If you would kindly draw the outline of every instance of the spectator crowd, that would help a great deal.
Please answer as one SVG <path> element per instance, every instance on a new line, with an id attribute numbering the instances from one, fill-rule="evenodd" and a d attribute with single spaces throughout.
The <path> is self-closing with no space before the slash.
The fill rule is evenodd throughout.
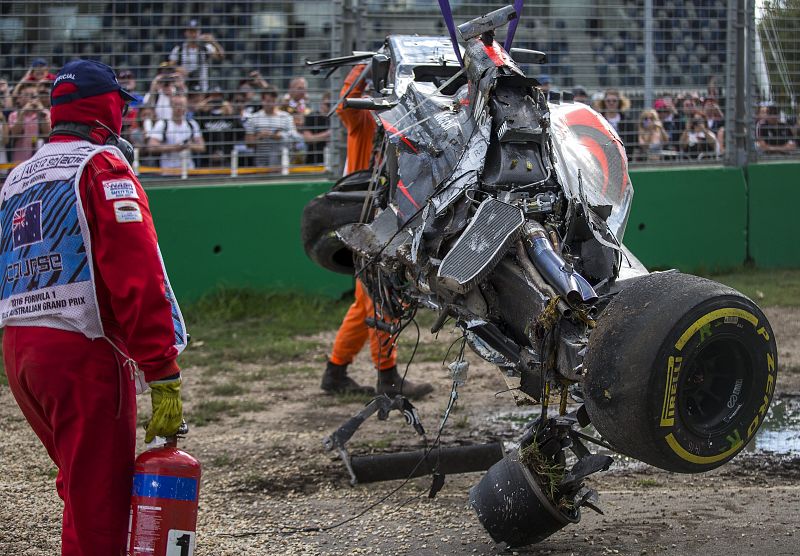
<path id="1" fill-rule="evenodd" d="M 211 64 L 224 61 L 225 51 L 213 34 L 203 32 L 197 20 L 191 19 L 185 25 L 183 41 L 170 50 L 145 89 L 140 87 L 139 77 L 126 68 L 118 72 L 118 81 L 137 98 L 123 118 L 122 135 L 136 146 L 139 167 L 145 170 L 158 169 L 165 175 L 176 175 L 182 170 L 201 168 L 255 167 L 267 171 L 290 165 L 323 166 L 330 133 L 327 113 L 330 108 L 330 94 L 324 93 L 316 104 L 309 98 L 307 80 L 301 76 L 289 80 L 288 89 L 284 95 L 255 70 L 242 77 L 234 91 L 224 91 L 213 83 L 210 72 Z M 21 80 L 13 85 L 5 78 L 0 78 L 0 166 L 0 172 L 5 173 L 11 165 L 27 159 L 46 141 L 50 132 L 49 95 L 54 77 L 45 58 L 35 58 Z"/>
<path id="2" fill-rule="evenodd" d="M 323 167 L 331 133 L 328 118 L 332 100 L 327 92 L 312 100 L 305 77 L 287 77 L 285 92 L 278 90 L 279 77 L 270 83 L 258 70 L 245 70 L 234 87 L 222 90 L 213 78 L 214 65 L 230 69 L 221 41 L 212 33 L 204 32 L 197 19 L 188 19 L 182 27 L 182 40 L 167 50 L 153 77 L 122 69 L 117 78 L 137 99 L 123 120 L 123 135 L 137 147 L 139 167 L 144 171 L 173 175 L 197 169 L 255 168 L 259 171 L 273 171 L 291 166 Z M 726 146 L 725 118 L 716 78 L 712 76 L 704 91 L 698 88 L 678 93 L 674 83 L 662 83 L 662 89 L 673 92 L 658 95 L 652 106 L 643 106 L 640 98 L 628 99 L 622 89 L 610 87 L 595 91 L 573 84 L 572 75 L 562 71 L 557 76 L 539 75 L 543 90 L 562 88 L 572 91 L 575 101 L 590 105 L 604 115 L 620 136 L 630 161 L 646 163 L 688 160 L 715 160 L 724 154 Z M 31 156 L 45 141 L 50 131 L 49 94 L 54 76 L 46 59 L 36 57 L 24 75 L 16 84 L 0 77 L 0 171 Z M 797 121 L 772 104 L 761 103 L 754 115 L 756 147 L 760 153 L 777 156 L 797 152 Z M 551 63 L 568 52 L 567 42 L 556 39 L 567 32 L 557 25 L 551 37 Z M 667 64 L 670 56 L 681 54 L 681 48 L 665 48 L 658 61 Z M 641 75 L 641 67 L 628 72 Z M 632 85 L 620 79 L 620 86 Z"/>
<path id="3" fill-rule="evenodd" d="M 652 106 L 641 106 L 638 110 L 632 109 L 632 102 L 618 89 L 611 88 L 589 94 L 585 87 L 577 86 L 571 89 L 574 101 L 590 105 L 604 116 L 616 131 L 624 145 L 630 162 L 712 160 L 721 158 L 726 148 L 725 118 L 721 105 L 725 103 L 719 98 L 718 88 L 712 78 L 705 92 L 689 91 L 678 94 L 663 94 L 657 97 Z M 783 113 L 776 104 L 769 102 L 760 102 L 754 114 L 752 125 L 755 131 L 755 147 L 761 155 L 798 154 L 797 136 L 800 129 L 796 118 Z M 539 80 L 545 90 L 553 90 L 550 75 L 540 75 Z"/>

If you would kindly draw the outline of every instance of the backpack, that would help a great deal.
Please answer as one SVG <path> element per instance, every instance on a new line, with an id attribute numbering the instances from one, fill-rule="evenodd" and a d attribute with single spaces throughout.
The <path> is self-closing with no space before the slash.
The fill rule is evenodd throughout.
<path id="1" fill-rule="evenodd" d="M 194 119 L 188 118 L 183 118 L 189 125 L 192 131 L 192 138 L 197 134 L 201 135 L 198 124 Z M 167 132 L 167 127 L 171 120 L 163 119 L 159 122 L 163 122 L 164 126 L 161 139 L 161 144 L 166 144 Z"/>

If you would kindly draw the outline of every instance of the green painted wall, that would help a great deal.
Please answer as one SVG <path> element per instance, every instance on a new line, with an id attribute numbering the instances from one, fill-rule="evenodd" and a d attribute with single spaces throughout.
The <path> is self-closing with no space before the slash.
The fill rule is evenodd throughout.
<path id="1" fill-rule="evenodd" d="M 750 256 L 758 267 L 767 268 L 800 268 L 800 238 L 798 238 L 798 207 L 800 207 L 800 163 L 795 162 L 751 164 L 748 168 L 750 223 L 749 248 Z"/>
<path id="2" fill-rule="evenodd" d="M 631 172 L 631 179 L 635 190 L 632 209 L 624 239 L 626 245 L 649 268 L 676 268 L 688 272 L 729 268 L 741 265 L 746 257 L 747 204 L 744 175 L 741 169 L 712 167 L 692 168 L 680 168 L 636 170 Z"/>
<path id="3" fill-rule="evenodd" d="M 352 287 L 352 278 L 323 270 L 306 258 L 300 239 L 300 218 L 305 203 L 314 196 L 328 189 L 329 183 L 238 185 L 163 188 L 149 188 L 147 192 L 159 236 L 159 241 L 173 287 L 181 301 L 191 301 L 218 286 L 293 289 L 337 295 Z"/>
<path id="4" fill-rule="evenodd" d="M 749 253 L 760 267 L 800 267 L 800 243 L 794 236 L 795 213 L 800 203 L 800 163 L 755 164 L 748 168 L 749 188 L 742 169 L 713 167 L 637 170 L 630 172 L 636 194 L 624 241 L 649 268 L 675 267 L 688 272 L 729 268 L 741 265 L 747 258 L 748 201 L 750 214 Z M 306 201 L 329 188 L 329 182 L 256 184 L 184 187 L 154 187 L 147 190 L 172 284 L 181 299 L 190 301 L 219 286 L 294 289 L 338 295 L 352 287 L 352 278 L 327 272 L 309 261 L 302 250 L 299 231 L 300 216 Z"/>

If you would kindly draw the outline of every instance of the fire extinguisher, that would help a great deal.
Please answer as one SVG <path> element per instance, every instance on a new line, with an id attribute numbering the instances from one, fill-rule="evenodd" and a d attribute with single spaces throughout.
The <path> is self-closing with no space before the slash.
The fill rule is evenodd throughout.
<path id="1" fill-rule="evenodd" d="M 145 451 L 136 458 L 132 494 L 128 552 L 130 556 L 192 556 L 195 548 L 199 490 L 201 473 L 200 463 L 188 453 L 177 448 L 177 437 L 171 437 L 158 446 Z"/>

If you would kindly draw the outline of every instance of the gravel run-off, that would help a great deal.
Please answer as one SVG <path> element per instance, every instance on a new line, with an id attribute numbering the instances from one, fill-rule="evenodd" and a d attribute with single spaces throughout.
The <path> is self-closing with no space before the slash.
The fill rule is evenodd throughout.
<path id="1" fill-rule="evenodd" d="M 414 479 L 362 516 L 326 532 L 287 532 L 291 529 L 327 527 L 353 517 L 400 485 L 399 481 L 350 487 L 341 460 L 322 449 L 321 439 L 363 406 L 364 400 L 341 401 L 322 394 L 317 386 L 326 350 L 334 334 L 330 332 L 313 337 L 318 346 L 272 372 L 256 361 L 238 366 L 237 377 L 266 377 L 259 380 L 238 380 L 246 389 L 229 398 L 243 408 L 193 428 L 182 447 L 204 462 L 196 556 L 323 554 L 494 554 L 506 550 L 491 541 L 468 504 L 468 489 L 480 479 L 480 473 L 449 476 L 443 489 L 434 499 L 428 498 L 429 478 Z M 604 516 L 585 509 L 580 523 L 568 526 L 538 545 L 513 551 L 520 554 L 701 554 L 705 556 L 740 554 L 787 555 L 800 553 L 800 449 L 797 445 L 794 456 L 745 451 L 727 465 L 703 475 L 676 475 L 641 464 L 621 464 L 594 476 L 590 484 L 599 491 Z M 60 552 L 61 503 L 54 489 L 55 468 L 20 413 L 6 385 L 0 387 L 0 555 L 51 556 Z M 515 409 L 510 397 L 498 371 L 470 354 L 470 375 L 441 439 L 444 445 L 500 438 L 514 440 L 509 421 L 497 417 Z M 434 382 L 434 394 L 417 404 L 422 421 L 430 431 L 437 427 L 451 387 L 447 371 L 437 362 L 456 335 L 440 334 L 438 340 L 423 334 L 423 358 L 412 365 L 409 378 Z M 800 397 L 800 309 L 770 308 L 766 309 L 777 335 L 780 362 L 776 400 Z M 396 412 L 387 421 L 369 420 L 351 440 L 353 454 L 418 449 L 421 442 Z M 229 380 L 224 375 L 195 372 L 191 367 L 184 370 L 185 412 L 190 422 L 193 408 L 208 398 L 211 387 Z M 352 376 L 363 383 L 375 380 L 365 353 L 354 363 Z M 141 418 L 149 414 L 147 397 L 139 397 Z M 192 349 L 203 349 L 200 340 Z"/>

